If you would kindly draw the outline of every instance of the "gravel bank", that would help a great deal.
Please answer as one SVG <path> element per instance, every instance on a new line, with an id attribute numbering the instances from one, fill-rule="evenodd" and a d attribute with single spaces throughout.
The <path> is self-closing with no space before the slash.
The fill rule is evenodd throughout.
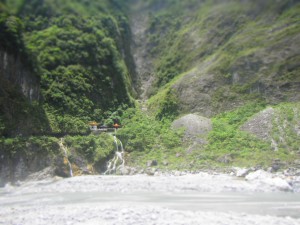
<path id="1" fill-rule="evenodd" d="M 274 182 L 262 182 L 261 178 L 264 173 L 252 174 L 249 180 L 223 174 L 216 174 L 200 173 L 194 175 L 190 174 L 179 176 L 170 175 L 158 176 L 137 175 L 133 176 L 87 176 L 64 179 L 55 178 L 38 181 L 29 181 L 21 184 L 17 187 L 7 186 L 0 190 L 0 224 L 20 224 L 24 225 L 61 224 L 120 224 L 124 225 L 141 224 L 203 224 L 212 225 L 216 224 L 229 225 L 241 224 L 300 225 L 300 218 L 296 212 L 300 212 L 300 194 L 291 192 L 294 190 L 285 191 L 281 190 L 281 179 Z"/>

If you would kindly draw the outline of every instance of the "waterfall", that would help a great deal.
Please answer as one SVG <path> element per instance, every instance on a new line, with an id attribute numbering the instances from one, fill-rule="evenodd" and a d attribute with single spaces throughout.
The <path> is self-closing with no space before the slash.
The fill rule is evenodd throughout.
<path id="1" fill-rule="evenodd" d="M 116 137 L 116 132 L 114 135 L 114 142 L 116 146 L 116 151 L 114 157 L 108 162 L 107 169 L 104 174 L 109 174 L 115 172 L 125 165 L 124 154 L 125 154 L 122 142 Z M 117 168 L 117 165 L 120 160 L 120 164 Z M 119 144 L 120 146 L 120 150 L 122 151 L 119 151 Z"/>
<path id="2" fill-rule="evenodd" d="M 68 158 L 67 149 L 64 145 L 63 142 L 63 138 L 61 138 L 59 145 L 62 150 L 63 150 L 65 158 L 66 158 L 69 168 L 69 173 L 71 177 L 73 177 L 73 173 L 71 164 Z"/>
<path id="3" fill-rule="evenodd" d="M 117 153 L 118 151 L 118 140 L 115 134 L 114 139 L 114 141 L 116 145 Z"/>

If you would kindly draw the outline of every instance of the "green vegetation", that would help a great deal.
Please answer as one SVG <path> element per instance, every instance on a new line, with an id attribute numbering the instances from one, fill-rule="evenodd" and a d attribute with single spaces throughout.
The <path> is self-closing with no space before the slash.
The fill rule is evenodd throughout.
<path id="1" fill-rule="evenodd" d="M 263 140 L 253 134 L 241 130 L 241 126 L 258 113 L 267 108 L 264 102 L 260 103 L 250 103 L 235 110 L 219 114 L 212 118 L 213 125 L 213 129 L 208 136 L 206 145 L 199 145 L 191 151 L 189 150 L 193 143 L 189 143 L 189 141 L 183 141 L 181 131 L 177 132 L 170 130 L 168 122 L 165 129 L 157 128 L 156 123 L 151 121 L 147 127 L 146 121 L 149 121 L 151 117 L 147 119 L 141 120 L 144 116 L 132 117 L 129 121 L 134 124 L 129 126 L 126 130 L 125 128 L 119 131 L 122 139 L 126 144 L 126 151 L 130 152 L 131 163 L 145 168 L 147 160 L 158 160 L 158 168 L 165 169 L 193 170 L 204 169 L 226 168 L 232 166 L 248 167 L 255 166 L 267 168 L 277 159 L 290 165 L 296 158 L 299 153 L 299 140 L 298 136 L 299 128 L 297 124 L 300 114 L 299 103 L 284 103 L 274 107 L 275 111 L 273 118 L 273 127 L 272 134 L 269 140 Z M 169 137 L 173 144 L 165 148 L 165 137 Z M 277 144 L 277 150 L 272 145 L 272 138 Z M 161 131 L 166 135 L 161 138 Z M 169 165 L 164 165 L 165 161 Z"/>
<path id="2" fill-rule="evenodd" d="M 18 61 L 35 77 L 41 88 L 42 100 L 30 101 L 23 96 L 19 83 L 8 80 L 4 74 L 0 74 L 0 138 L 0 148 L 7 154 L 35 154 L 35 150 L 56 154 L 59 148 L 58 139 L 49 137 L 30 137 L 30 135 L 69 135 L 64 138 L 64 144 L 71 150 L 70 161 L 75 164 L 78 155 L 82 156 L 92 165 L 103 166 L 106 159 L 112 156 L 114 151 L 113 138 L 108 134 L 80 136 L 89 132 L 88 121 L 94 121 L 110 126 L 117 120 L 122 126 L 117 135 L 125 146 L 129 165 L 145 166 L 148 160 L 157 160 L 159 167 L 173 169 L 194 169 L 226 166 L 230 165 L 249 166 L 258 165 L 267 166 L 276 158 L 289 162 L 297 156 L 300 144 L 297 124 L 300 117 L 299 103 L 283 103 L 299 101 L 299 59 L 300 3 L 291 0 L 273 1 L 244 1 L 154 0 L 103 0 L 99 1 L 73 0 L 60 1 L 56 0 L 7 0 L 0 3 L 0 52 L 4 59 L 8 54 Z M 141 111 L 139 105 L 134 106 L 133 97 L 137 97 L 133 85 L 138 86 L 131 48 L 132 36 L 130 28 L 131 4 L 141 7 L 141 15 L 149 17 L 146 24 L 145 43 L 147 56 L 142 60 L 152 62 L 154 85 L 148 92 L 150 98 L 147 104 L 148 112 Z M 172 121 L 181 115 L 194 112 L 213 118 L 213 129 L 208 136 L 206 145 L 199 145 L 195 150 L 187 151 L 192 144 L 183 137 L 183 132 L 170 129 Z M 245 122 L 264 108 L 271 104 L 275 109 L 271 140 L 263 140 L 240 129 Z"/>
<path id="3" fill-rule="evenodd" d="M 299 44 L 298 38 L 300 19 L 299 15 L 300 5 L 293 1 L 286 0 L 276 4 L 271 1 L 257 2 L 245 2 L 241 4 L 231 1 L 222 2 L 208 1 L 199 2 L 189 1 L 180 2 L 169 0 L 160 9 L 152 10 L 151 5 L 159 4 L 153 0 L 148 7 L 150 13 L 147 33 L 151 54 L 149 58 L 154 60 L 154 69 L 156 76 L 156 81 L 150 95 L 156 94 L 161 95 L 165 88 L 171 88 L 167 85 L 172 81 L 175 94 L 179 91 L 184 95 L 189 90 L 178 90 L 178 85 L 189 87 L 190 92 L 202 92 L 209 95 L 212 99 L 212 104 L 207 106 L 213 112 L 212 116 L 230 108 L 226 107 L 234 102 L 239 106 L 252 102 L 264 100 L 271 104 L 279 103 L 284 99 L 293 99 L 293 93 L 297 91 L 299 75 L 299 57 L 297 51 Z M 196 85 L 192 86 L 193 81 L 200 80 L 205 77 L 201 84 L 208 82 L 209 90 L 200 90 Z M 163 98 L 156 98 L 160 103 L 151 100 L 150 107 L 157 109 L 157 105 L 163 105 Z M 181 76 L 185 73 L 187 78 L 178 79 L 174 85 L 173 81 L 175 77 Z M 192 80 L 186 71 L 195 69 Z M 186 100 L 178 97 L 179 106 Z M 183 108 L 179 107 L 179 113 L 187 113 Z M 280 87 L 278 91 L 273 90 L 274 85 Z M 191 103 L 187 109 L 193 108 L 195 104 Z M 273 99 L 276 94 L 281 97 Z M 273 91 L 264 91 L 271 88 Z"/>
<path id="4" fill-rule="evenodd" d="M 182 131 L 173 131 L 170 127 L 170 121 L 166 120 L 163 123 L 157 120 L 153 117 L 149 116 L 142 112 L 138 109 L 134 108 L 130 108 L 123 113 L 122 120 L 123 128 L 118 131 L 117 135 L 124 145 L 126 152 L 129 152 L 130 156 L 129 161 L 130 164 L 144 166 L 146 165 L 147 160 L 157 160 L 161 164 L 165 160 L 167 160 L 170 156 L 175 155 L 177 151 L 181 151 L 183 147 L 181 141 Z"/>
<path id="5" fill-rule="evenodd" d="M 272 151 L 269 143 L 260 140 L 253 135 L 240 130 L 240 126 L 248 120 L 251 116 L 260 111 L 265 107 L 259 104 L 249 104 L 234 111 L 226 113 L 223 113 L 213 118 L 213 129 L 209 135 L 208 139 L 209 143 L 206 147 L 205 151 L 210 153 L 211 160 L 220 161 L 223 156 L 228 155 L 230 159 L 229 160 L 230 163 L 238 164 L 248 166 L 258 164 L 269 164 L 271 159 L 266 159 Z"/>
<path id="6" fill-rule="evenodd" d="M 108 134 L 102 134 L 96 136 L 92 135 L 86 136 L 66 136 L 63 140 L 63 145 L 66 149 L 66 153 L 63 150 L 60 145 L 60 140 L 54 137 L 41 136 L 39 137 L 34 136 L 32 137 L 0 138 L 0 153 L 2 157 L 0 161 L 4 164 L 14 165 L 22 161 L 23 165 L 22 169 L 30 168 L 31 172 L 51 166 L 55 171 L 55 173 L 61 176 L 68 176 L 69 167 L 68 167 L 66 155 L 67 152 L 69 162 L 71 163 L 74 174 L 79 175 L 83 173 L 91 173 L 103 171 L 105 168 L 105 163 L 113 154 L 115 150 L 114 142 L 112 136 Z M 28 171 L 24 171 L 25 175 Z"/>
<path id="7" fill-rule="evenodd" d="M 273 130 L 271 139 L 275 139 L 280 143 L 278 149 L 274 149 L 271 144 L 271 140 L 262 140 L 255 136 L 255 135 L 241 130 L 240 127 L 249 120 L 252 116 L 266 108 L 264 104 L 249 104 L 230 112 L 220 114 L 213 118 L 213 129 L 210 133 L 208 139 L 209 143 L 204 149 L 197 152 L 193 152 L 190 158 L 195 160 L 198 159 L 195 164 L 196 167 L 222 167 L 230 165 L 251 167 L 249 166 L 261 166 L 265 168 L 271 165 L 274 160 L 278 159 L 284 162 L 290 163 L 294 160 L 296 155 L 299 150 L 299 144 L 297 131 L 295 129 L 295 123 L 299 116 L 299 103 L 287 104 L 283 103 L 275 107 L 275 111 L 273 124 Z"/>
<path id="8" fill-rule="evenodd" d="M 50 124 L 52 129 L 56 132 L 86 132 L 86 127 L 82 125 L 92 120 L 100 120 L 94 112 L 98 110 L 105 111 L 117 108 L 120 103 L 131 103 L 129 91 L 131 83 L 125 62 L 120 53 L 123 47 L 122 39 L 124 34 L 121 32 L 128 27 L 125 17 L 116 18 L 112 15 L 100 9 L 103 6 L 97 2 L 85 5 L 79 1 L 74 2 L 66 1 L 57 10 L 55 7 L 55 1 L 48 3 L 38 8 L 49 7 L 51 10 L 49 15 L 37 9 L 39 17 L 34 17 L 26 11 L 33 9 L 24 8 L 23 13 L 26 20 L 26 42 L 28 50 L 37 57 L 41 73 L 41 84 L 47 113 L 52 119 Z M 71 10 L 76 10 L 66 15 L 61 16 L 61 13 Z M 100 10 L 100 13 L 93 12 L 97 9 Z M 71 120 L 75 123 L 72 127 Z M 75 16 L 79 14 L 82 16 Z"/>
<path id="9" fill-rule="evenodd" d="M 40 78 L 43 98 L 43 107 L 48 118 L 51 133 L 86 133 L 88 121 L 99 120 L 99 112 L 114 111 L 123 103 L 132 104 L 131 95 L 133 91 L 131 79 L 132 74 L 129 73 L 127 56 L 130 55 L 130 50 L 127 46 L 130 40 L 129 26 L 123 11 L 123 4 L 116 1 L 99 1 L 90 3 L 83 0 L 58 2 L 54 0 L 41 2 L 36 0 L 26 1 L 7 0 L 5 4 L 0 4 L 0 49 L 22 59 L 24 66 Z"/>
<path id="10" fill-rule="evenodd" d="M 1 47 L 13 52 L 13 47 L 18 47 L 14 50 L 17 51 L 24 49 L 22 38 L 23 25 L 21 20 L 17 17 L 9 13 L 9 11 L 7 7 L 1 3 L 0 4 L 0 33 Z"/>
<path id="11" fill-rule="evenodd" d="M 67 136 L 64 140 L 66 145 L 71 152 L 70 157 L 70 162 L 72 163 L 76 157 L 76 153 L 84 156 L 84 159 L 87 159 L 89 163 L 93 164 L 100 163 L 104 164 L 107 159 L 107 158 L 111 156 L 115 150 L 114 142 L 112 136 L 108 134 L 103 133 L 100 135 L 78 136 Z"/>
<path id="12" fill-rule="evenodd" d="M 288 152 L 292 154 L 297 154 L 300 150 L 300 141 L 299 137 L 300 129 L 299 123 L 300 113 L 300 103 L 282 103 L 275 108 L 275 115 L 273 122 L 272 137 L 276 144 L 279 150 Z"/>
<path id="13" fill-rule="evenodd" d="M 20 137 L 16 138 L 0 138 L 0 152 L 4 155 L 9 156 L 9 158 L 14 158 L 17 154 L 18 156 L 23 155 L 28 156 L 26 157 L 37 155 L 45 155 L 52 154 L 53 156 L 58 153 L 59 149 L 58 141 L 56 138 L 52 137 L 48 137 L 44 136 L 45 137 L 34 137 L 24 138 Z"/>

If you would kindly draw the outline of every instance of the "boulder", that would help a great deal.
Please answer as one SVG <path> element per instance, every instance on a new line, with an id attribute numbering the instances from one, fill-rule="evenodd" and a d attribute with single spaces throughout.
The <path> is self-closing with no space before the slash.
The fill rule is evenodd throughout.
<path id="1" fill-rule="evenodd" d="M 277 159 L 275 160 L 274 160 L 271 166 L 272 170 L 270 171 L 275 172 L 279 170 L 286 165 L 278 159 Z"/>
<path id="2" fill-rule="evenodd" d="M 259 180 L 263 180 L 267 178 L 271 178 L 272 176 L 273 175 L 263 170 L 258 170 L 254 172 L 248 174 L 245 178 L 247 181 Z"/>
<path id="3" fill-rule="evenodd" d="M 294 163 L 294 167 L 299 168 L 300 170 L 300 160 L 295 160 Z"/>
<path id="4" fill-rule="evenodd" d="M 202 138 L 199 139 L 199 136 L 203 137 L 208 134 L 208 132 L 212 130 L 212 123 L 210 119 L 198 115 L 192 114 L 188 114 L 176 120 L 172 123 L 172 128 L 177 129 L 184 128 L 185 130 L 185 138 L 192 139 L 198 139 L 198 142 L 203 142 Z"/>
<path id="5" fill-rule="evenodd" d="M 273 177 L 273 175 L 263 170 L 258 170 L 256 171 L 248 174 L 245 178 L 247 181 L 256 182 L 259 186 L 263 185 L 267 187 L 272 187 L 270 188 L 278 190 L 283 191 L 292 191 L 293 189 L 289 183 L 284 179 L 280 177 Z"/>
<path id="6" fill-rule="evenodd" d="M 136 168 L 132 167 L 131 169 L 130 167 L 130 174 L 128 175 L 133 175 L 138 174 L 138 170 Z"/>
<path id="7" fill-rule="evenodd" d="M 157 166 L 158 165 L 157 160 L 151 160 L 147 161 L 147 167 Z"/>
<path id="8" fill-rule="evenodd" d="M 235 175 L 238 177 L 244 177 L 250 173 L 251 169 L 247 168 L 235 168 Z"/>
<path id="9" fill-rule="evenodd" d="M 268 178 L 262 181 L 262 182 L 266 184 L 282 191 L 292 191 L 293 189 L 287 181 L 281 178 L 277 177 L 273 178 Z"/>
<path id="10" fill-rule="evenodd" d="M 154 176 L 157 170 L 154 168 L 147 168 L 146 170 L 146 174 L 150 176 Z"/>

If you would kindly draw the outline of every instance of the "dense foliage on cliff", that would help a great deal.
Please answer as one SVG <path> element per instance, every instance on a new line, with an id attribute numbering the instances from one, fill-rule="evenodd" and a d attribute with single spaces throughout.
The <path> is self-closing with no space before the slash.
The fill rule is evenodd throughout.
<path id="1" fill-rule="evenodd" d="M 0 34 L 1 48 L 3 48 L 6 50 L 10 51 L 24 49 L 24 44 L 22 41 L 22 35 L 23 25 L 20 19 L 17 17 L 9 14 L 7 10 L 2 3 L 1 5 L 0 3 Z"/>
<path id="2" fill-rule="evenodd" d="M 105 112 L 115 110 L 122 104 L 132 105 L 131 95 L 133 92 L 131 76 L 128 63 L 130 58 L 129 45 L 129 26 L 126 18 L 121 10 L 123 6 L 116 1 L 99 1 L 89 2 L 80 0 L 59 2 L 54 0 L 50 1 L 19 1 L 9 0 L 1 4 L 0 28 L 2 32 L 0 34 L 1 45 L 10 50 L 17 49 L 26 53 L 28 60 L 35 61 L 33 70 L 40 76 L 44 106 L 52 132 L 58 133 L 69 132 L 73 133 L 86 132 L 88 121 L 95 120 L 100 122 Z"/>
<path id="3" fill-rule="evenodd" d="M 99 115 L 110 109 L 116 109 L 121 103 L 130 104 L 131 79 L 124 58 L 128 53 L 121 54 L 124 49 L 129 28 L 126 19 L 117 8 L 113 11 L 117 14 L 115 15 L 108 9 L 119 6 L 115 3 L 108 1 L 97 1 L 93 2 L 79 1 L 66 1 L 61 4 L 55 1 L 49 1 L 37 5 L 37 1 L 31 1 L 30 4 L 26 4 L 21 13 L 25 21 L 25 38 L 28 49 L 37 57 L 41 72 L 41 82 L 45 104 L 45 108 L 49 116 L 51 126 L 54 132 L 79 132 L 84 131 L 88 121 L 94 120 L 100 121 Z"/>
<path id="4" fill-rule="evenodd" d="M 245 0 L 241 1 L 229 0 L 163 0 L 100 0 L 96 1 L 80 0 L 68 0 L 64 1 L 52 0 L 8 0 L 0 2 L 0 50 L 11 53 L 31 71 L 39 77 L 42 97 L 41 104 L 25 101 L 17 86 L 8 86 L 10 91 L 5 90 L 11 97 L 1 97 L 0 102 L 8 109 L 0 111 L 0 135 L 4 135 L 6 129 L 17 130 L 21 134 L 20 126 L 5 123 L 7 117 L 23 122 L 33 132 L 63 134 L 82 134 L 88 131 L 88 122 L 93 120 L 111 125 L 115 119 L 121 120 L 123 127 L 118 133 L 133 161 L 143 163 L 148 159 L 156 158 L 161 163 L 167 158 L 172 165 L 178 166 L 181 161 L 198 161 L 194 164 L 208 162 L 220 162 L 219 158 L 229 155 L 234 163 L 252 157 L 261 163 L 260 158 L 269 162 L 275 157 L 290 159 L 293 154 L 297 154 L 297 145 L 298 129 L 291 130 L 289 138 L 282 135 L 272 137 L 278 145 L 279 151 L 266 158 L 261 156 L 273 152 L 270 141 L 262 140 L 240 129 L 241 124 L 268 105 L 275 105 L 284 102 L 298 102 L 300 98 L 299 54 L 300 38 L 300 2 L 295 0 L 271 1 Z M 187 113 L 194 113 L 213 119 L 213 129 L 208 135 L 207 143 L 200 146 L 198 150 L 189 155 L 186 149 L 195 145 L 181 138 L 181 133 L 170 129 L 171 121 Z M 95 144 L 106 146 L 103 135 L 96 143 L 93 136 L 83 137 L 67 137 L 66 142 L 69 147 L 82 152 L 90 160 L 103 154 L 107 157 L 113 149 L 106 152 Z M 297 123 L 298 108 L 282 103 L 279 112 L 284 114 L 284 106 L 295 112 L 291 121 Z M 139 97 L 142 91 L 144 100 L 150 99 L 140 105 L 134 103 L 133 97 Z M 28 115 L 38 120 L 28 119 Z M 283 138 L 287 140 L 283 143 L 279 143 Z M 287 117 L 281 120 L 289 122 Z M 146 109 L 141 111 L 139 107 Z M 135 88 L 140 90 L 136 93 Z"/>

